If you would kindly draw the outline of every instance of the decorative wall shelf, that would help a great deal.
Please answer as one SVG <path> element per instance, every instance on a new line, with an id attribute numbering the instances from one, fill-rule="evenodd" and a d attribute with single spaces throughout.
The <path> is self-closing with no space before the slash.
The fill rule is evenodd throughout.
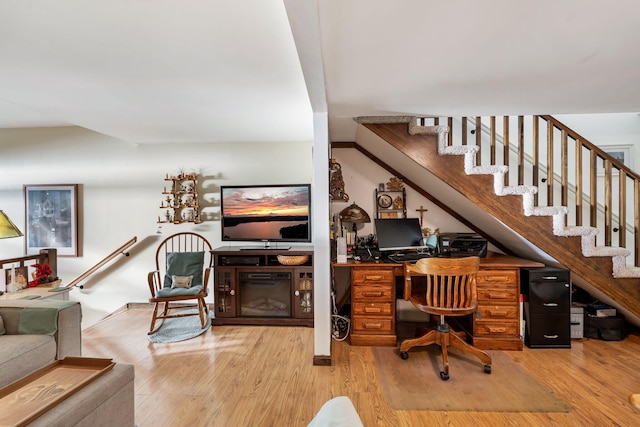
<path id="1" fill-rule="evenodd" d="M 197 174 L 185 174 L 181 172 L 176 176 L 172 176 L 166 175 L 165 182 L 169 185 L 165 185 L 162 194 L 166 197 L 161 203 L 160 208 L 165 210 L 163 216 L 158 216 L 157 223 L 171 223 L 175 224 L 186 223 L 193 223 L 197 224 L 201 222 L 197 185 Z"/>
<path id="2" fill-rule="evenodd" d="M 401 180 L 397 178 L 393 177 L 386 185 L 382 184 L 375 191 L 376 218 L 407 218 L 406 207 L 406 191 Z"/>

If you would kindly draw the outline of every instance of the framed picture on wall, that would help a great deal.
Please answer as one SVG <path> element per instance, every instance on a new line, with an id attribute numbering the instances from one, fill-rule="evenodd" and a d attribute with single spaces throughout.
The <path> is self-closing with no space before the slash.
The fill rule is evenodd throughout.
<path id="1" fill-rule="evenodd" d="M 601 146 L 600 148 L 604 150 L 607 154 L 613 157 L 628 167 L 633 168 L 633 165 L 631 164 L 632 156 L 631 150 L 633 145 L 618 145 L 616 146 Z M 598 175 L 604 175 L 604 159 L 599 158 L 597 162 L 597 171 Z M 612 169 L 612 174 L 616 175 L 618 170 Z"/>
<path id="2" fill-rule="evenodd" d="M 78 229 L 77 184 L 66 184 L 62 185 L 24 185 L 25 205 L 25 251 L 27 255 L 37 254 L 43 248 L 56 248 L 58 256 L 78 256 Z"/>

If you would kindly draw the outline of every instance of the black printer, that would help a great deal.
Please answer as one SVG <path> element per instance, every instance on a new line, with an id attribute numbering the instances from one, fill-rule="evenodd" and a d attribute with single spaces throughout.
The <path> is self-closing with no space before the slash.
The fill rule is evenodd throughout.
<path id="1" fill-rule="evenodd" d="M 471 256 L 486 257 L 487 253 L 487 240 L 476 233 L 440 233 L 438 240 L 438 249 L 440 256 L 460 257 Z"/>

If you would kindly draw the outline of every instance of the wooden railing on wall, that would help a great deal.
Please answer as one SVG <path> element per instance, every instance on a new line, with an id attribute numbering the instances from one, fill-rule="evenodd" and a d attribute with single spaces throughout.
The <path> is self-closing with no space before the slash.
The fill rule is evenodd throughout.
<path id="1" fill-rule="evenodd" d="M 125 252 L 125 250 L 134 244 L 137 240 L 137 236 L 134 236 L 133 238 L 118 248 L 108 255 L 102 260 L 85 272 L 69 283 L 66 287 L 71 288 L 78 285 L 81 281 L 87 278 L 101 267 L 116 257 L 121 254 L 129 257 L 129 253 Z M 78 286 L 82 289 L 82 284 Z"/>
<path id="2" fill-rule="evenodd" d="M 509 166 L 509 172 L 505 177 L 505 185 L 531 185 L 539 188 L 534 201 L 539 206 L 566 206 L 570 213 L 567 217 L 567 225 L 595 227 L 601 231 L 597 238 L 598 245 L 628 248 L 632 254 L 629 260 L 636 266 L 640 266 L 640 175 L 623 163 L 553 117 L 546 115 L 534 116 L 519 116 L 461 117 L 425 117 L 420 119 L 422 125 L 445 125 L 449 126 L 448 144 L 476 145 L 480 148 L 477 155 L 477 164 L 503 164 Z"/>

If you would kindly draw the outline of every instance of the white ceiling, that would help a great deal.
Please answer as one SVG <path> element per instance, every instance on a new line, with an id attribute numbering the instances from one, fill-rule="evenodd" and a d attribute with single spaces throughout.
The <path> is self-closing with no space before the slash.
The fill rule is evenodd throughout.
<path id="1" fill-rule="evenodd" d="M 77 0 L 0 1 L 0 127 L 78 126 L 133 142 L 307 141 L 313 137 L 311 110 L 328 111 L 331 141 L 354 140 L 354 116 L 388 114 L 439 114 L 443 115 L 603 113 L 640 111 L 640 48 L 640 1 L 627 0 L 605 3 L 594 0 L 538 0 L 534 1 L 478 0 L 192 0 L 121 0 L 99 1 Z"/>

